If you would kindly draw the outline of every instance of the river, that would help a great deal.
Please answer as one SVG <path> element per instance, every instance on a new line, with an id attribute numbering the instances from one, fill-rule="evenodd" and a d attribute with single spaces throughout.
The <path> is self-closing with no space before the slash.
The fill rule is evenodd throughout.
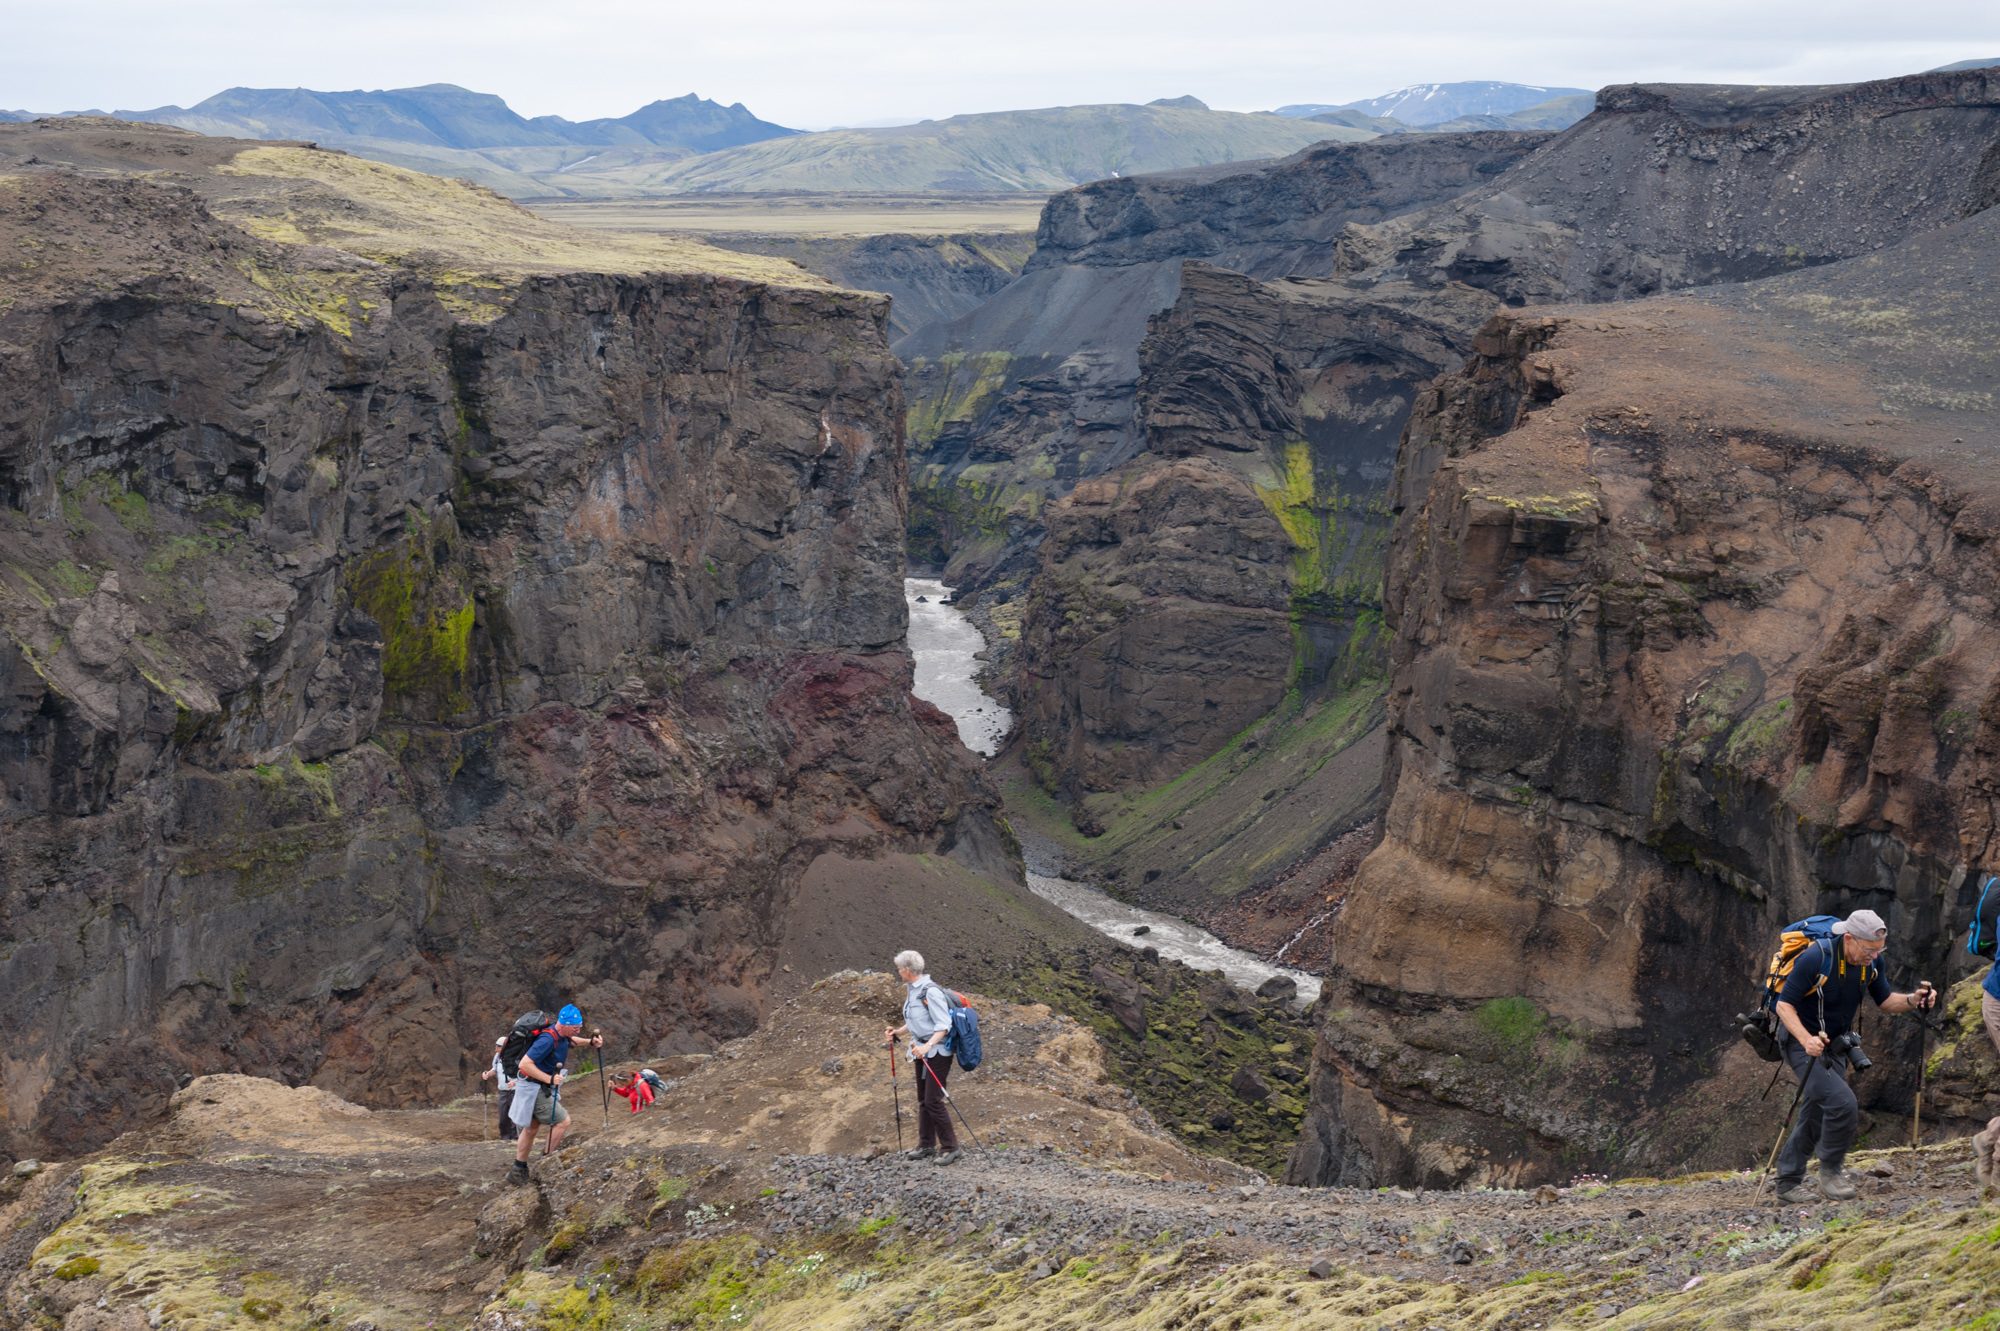
<path id="1" fill-rule="evenodd" d="M 915 667 L 914 693 L 952 716 L 968 749 L 990 757 L 1003 743 L 1014 720 L 1009 710 L 982 691 L 976 678 L 985 641 L 975 624 L 948 602 L 952 590 L 937 579 L 907 578 L 904 589 L 910 612 L 909 644 Z M 1270 964 L 1177 917 L 1132 906 L 1091 885 L 1054 874 L 1031 870 L 1026 876 L 1029 889 L 1123 946 L 1156 948 L 1160 955 L 1202 970 L 1219 970 L 1233 983 L 1250 991 L 1277 975 L 1287 977 L 1297 985 L 1296 1003 L 1309 1006 L 1319 996 L 1321 980 L 1307 972 Z"/>

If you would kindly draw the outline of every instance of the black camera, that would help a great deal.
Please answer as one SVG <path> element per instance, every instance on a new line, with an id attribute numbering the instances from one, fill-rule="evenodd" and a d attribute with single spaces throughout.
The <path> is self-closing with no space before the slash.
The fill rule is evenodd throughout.
<path id="1" fill-rule="evenodd" d="M 1857 1032 L 1848 1031 L 1830 1041 L 1828 1049 L 1829 1054 L 1837 1053 L 1844 1056 L 1852 1069 L 1857 1072 L 1865 1071 L 1873 1066 L 1872 1061 L 1861 1048 L 1861 1039 Z"/>

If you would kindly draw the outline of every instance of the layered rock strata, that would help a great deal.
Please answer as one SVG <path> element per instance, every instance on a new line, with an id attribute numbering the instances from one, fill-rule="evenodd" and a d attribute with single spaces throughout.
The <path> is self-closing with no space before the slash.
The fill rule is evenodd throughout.
<path id="1" fill-rule="evenodd" d="M 2000 641 L 1993 540 L 2000 511 L 1994 347 L 2000 344 L 2000 212 L 1987 211 L 1872 255 L 1761 282 L 1600 310 L 1525 311 L 1489 323 L 1467 368 L 1426 390 L 1404 440 L 1387 609 L 1393 633 L 1389 804 L 1384 842 L 1364 863 L 1335 930 L 1336 975 L 1315 1060 L 1314 1106 L 1291 1175 L 1304 1182 L 1527 1182 L 1589 1167 L 1653 1173 L 1681 1164 L 1742 1166 L 1766 1151 L 1779 1111 L 1756 1098 L 1764 1080 L 1730 1025 L 1779 926 L 1809 912 L 1875 908 L 1891 923 L 1890 981 L 1956 979 L 1972 960 L 1956 947 L 1977 878 L 1996 863 L 1994 780 Z M 1878 1067 L 1857 1081 L 1866 1107 L 1907 1112 L 1920 1040 L 1913 1024 L 1869 1016 L 1861 1029 Z M 1968 163 L 2000 141 L 1961 148 Z M 1987 201 L 1966 182 L 1961 206 Z"/>
<path id="2" fill-rule="evenodd" d="M 1470 346 L 1458 326 L 1475 322 L 1483 303 L 1380 288 L 1361 294 L 1350 283 L 1296 279 L 1270 283 L 1189 262 L 1175 307 L 1155 320 L 1142 348 L 1136 407 L 1146 446 L 1132 462 L 1080 483 L 1044 511 L 1046 528 L 1023 620 L 1017 679 L 1023 730 L 1044 781 L 1075 801 L 1097 792 L 1154 786 L 1212 753 L 1294 691 L 1308 695 L 1345 689 L 1379 672 L 1380 587 L 1391 457 L 1416 384 L 1456 362 Z"/>
<path id="3" fill-rule="evenodd" d="M 1548 300 L 1618 301 L 1676 288 L 1752 280 L 1875 251 L 1979 210 L 1995 193 L 1996 86 L 1990 71 L 1973 70 L 1837 88 L 1745 90 L 1656 86 L 1606 89 L 1593 116 L 1557 137 L 1477 135 L 1327 148 L 1257 171 L 1102 184 L 1052 200 L 1025 276 L 964 321 L 911 336 L 921 461 L 917 509 L 926 542 L 949 547 L 952 577 L 989 597 L 1028 601 L 983 611 L 1004 635 L 1018 623 L 1023 648 L 1010 676 L 1044 782 L 1071 799 L 1152 785 L 1212 753 L 1294 688 L 1307 695 L 1353 673 L 1328 667 L 1375 614 L 1371 601 L 1315 585 L 1315 568 L 1346 562 L 1335 583 L 1371 584 L 1379 566 L 1366 544 L 1383 530 L 1391 442 L 1420 383 L 1464 353 L 1473 332 L 1494 310 Z M 1273 529 L 1249 495 L 1284 496 L 1266 505 L 1289 541 L 1293 575 L 1242 576 L 1242 595 L 1217 601 L 1161 581 L 1153 542 L 1128 539 L 1139 512 L 1102 522 L 1117 504 L 1238 514 L 1249 525 L 1213 542 L 1218 566 L 1249 566 L 1228 547 L 1266 548 Z M 1310 273 L 1327 280 L 1309 294 L 1296 283 L 1226 292 L 1179 269 L 1195 257 L 1266 279 Z M 1216 475 L 1179 464 L 1192 449 L 1246 476 L 1219 506 Z M 1132 340 L 1139 312 L 1171 300 L 1142 344 Z M 1350 505 L 1359 513 L 1339 534 L 1315 528 Z M 1311 321 L 1289 315 L 1307 303 L 1322 307 Z"/>
<path id="4" fill-rule="evenodd" d="M 1020 272 L 1034 248 L 1033 236 L 1025 232 L 982 232 L 929 235 L 895 233 L 862 237 L 766 235 L 716 232 L 707 239 L 719 247 L 786 259 L 839 286 L 891 296 L 888 330 L 891 339 L 899 339 L 922 327 L 960 317 L 1006 287 Z"/>
<path id="5" fill-rule="evenodd" d="M 1181 292 L 1181 262 L 1191 259 L 1263 278 L 1329 275 L 1339 259 L 1334 244 L 1349 223 L 1374 222 L 1460 194 L 1505 169 L 1547 138 L 1536 134 L 1474 134 L 1320 145 L 1283 160 L 1105 180 L 1055 196 L 1044 210 L 1033 254 L 1019 279 L 969 314 L 915 330 L 895 345 L 911 369 L 914 503 L 925 547 L 947 559 L 947 577 L 970 588 L 1025 578 L 1042 531 L 1041 508 L 1080 481 L 1120 466 L 1145 446 L 1136 407 L 1141 347 L 1151 318 L 1173 307 Z"/>
<path id="6" fill-rule="evenodd" d="M 0 384 L 0 977 L 15 1032 L 0 1060 L 0 1131 L 10 1149 L 85 1147 L 155 1110 L 186 1074 L 255 1070 L 383 1105 L 452 1095 L 508 1013 L 573 997 L 604 1027 L 657 1048 L 698 1048 L 756 1023 L 798 877 L 821 855 L 944 850 L 1004 862 L 985 794 L 943 716 L 910 700 L 902 602 L 902 404 L 880 299 L 823 288 L 786 267 L 689 245 L 634 244 L 572 234 L 471 188 L 299 146 L 258 146 L 104 122 L 40 123 L 0 137 Z"/>

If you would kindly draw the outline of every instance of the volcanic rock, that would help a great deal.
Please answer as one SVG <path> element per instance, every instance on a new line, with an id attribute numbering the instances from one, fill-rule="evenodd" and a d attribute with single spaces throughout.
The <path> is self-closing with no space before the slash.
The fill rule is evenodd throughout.
<path id="1" fill-rule="evenodd" d="M 1632 1172 L 1748 1163 L 1765 1116 L 1728 1017 L 1780 926 L 1808 912 L 1870 906 L 1888 917 L 1900 975 L 1962 976 L 1952 936 L 1995 846 L 1984 717 L 2000 681 L 1991 543 L 2000 482 L 1987 447 L 2000 416 L 1989 388 L 2000 368 L 2000 212 L 1981 212 L 1861 258 L 1735 287 L 1604 308 L 1535 309 L 1494 319 L 1467 368 L 1430 388 L 1412 416 L 1398 479 L 1401 512 L 1390 565 L 1392 793 L 1383 841 L 1363 865 L 1335 927 L 1340 970 L 1313 1069 L 1314 1110 L 1292 1177 L 1315 1180 L 1533 1180 L 1585 1161 Z M 1819 117 L 1834 136 L 1799 153 L 1835 162 L 1889 152 L 1896 132 L 1867 118 L 1898 100 L 1935 127 L 1938 161 L 1989 150 L 2000 124 L 2000 82 L 1954 83 L 1962 98 L 1931 101 L 1929 80 L 1903 80 L 1782 107 L 1778 120 Z M 1989 201 L 1962 178 L 1916 175 L 1892 212 L 1853 224 L 1883 235 Z M 1882 1071 L 1861 1085 L 1864 1101 L 1900 1108 L 1915 1078 L 1916 1028 L 1863 1026 Z M 1677 103 L 1606 95 L 1616 114 L 1659 115 Z M 1914 198 L 1931 187 L 1948 199 L 1926 214 Z"/>
<path id="2" fill-rule="evenodd" d="M 84 1148 L 159 1109 L 183 1075 L 247 1068 L 385 1104 L 456 1095 L 510 1014 L 572 998 L 605 1025 L 666 1054 L 704 1048 L 755 1025 L 798 876 L 820 856 L 954 849 L 968 863 L 999 852 L 987 794 L 940 714 L 911 707 L 901 591 L 902 406 L 879 299 L 831 290 L 784 266 L 676 242 L 629 242 L 569 233 L 480 190 L 326 152 L 83 119 L 0 126 L 0 717 L 0 989 L 20 997 L 4 1056 L 6 1146 Z"/>

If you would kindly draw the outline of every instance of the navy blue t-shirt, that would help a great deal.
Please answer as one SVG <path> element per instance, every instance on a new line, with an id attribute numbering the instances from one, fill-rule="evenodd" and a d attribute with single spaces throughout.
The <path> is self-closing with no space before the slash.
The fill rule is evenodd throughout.
<path id="1" fill-rule="evenodd" d="M 571 1042 L 570 1037 L 558 1037 L 551 1032 L 546 1032 L 535 1039 L 523 1056 L 546 1076 L 552 1076 L 566 1064 Z"/>
<path id="2" fill-rule="evenodd" d="M 1820 1004 L 1824 1002 L 1824 1030 L 1831 1037 L 1837 1037 L 1850 1029 L 1860 1006 L 1862 965 L 1848 960 L 1843 970 L 1838 961 L 1843 944 L 1840 935 L 1824 943 L 1814 943 L 1801 952 L 1780 994 L 1780 1000 L 1793 1006 L 1808 1032 L 1819 1033 Z M 1879 955 L 1866 965 L 1870 976 L 1866 990 L 1879 1006 L 1892 992 L 1885 976 L 1886 955 Z M 1828 973 L 1827 982 L 1815 997 L 1813 986 L 1823 973 Z"/>

